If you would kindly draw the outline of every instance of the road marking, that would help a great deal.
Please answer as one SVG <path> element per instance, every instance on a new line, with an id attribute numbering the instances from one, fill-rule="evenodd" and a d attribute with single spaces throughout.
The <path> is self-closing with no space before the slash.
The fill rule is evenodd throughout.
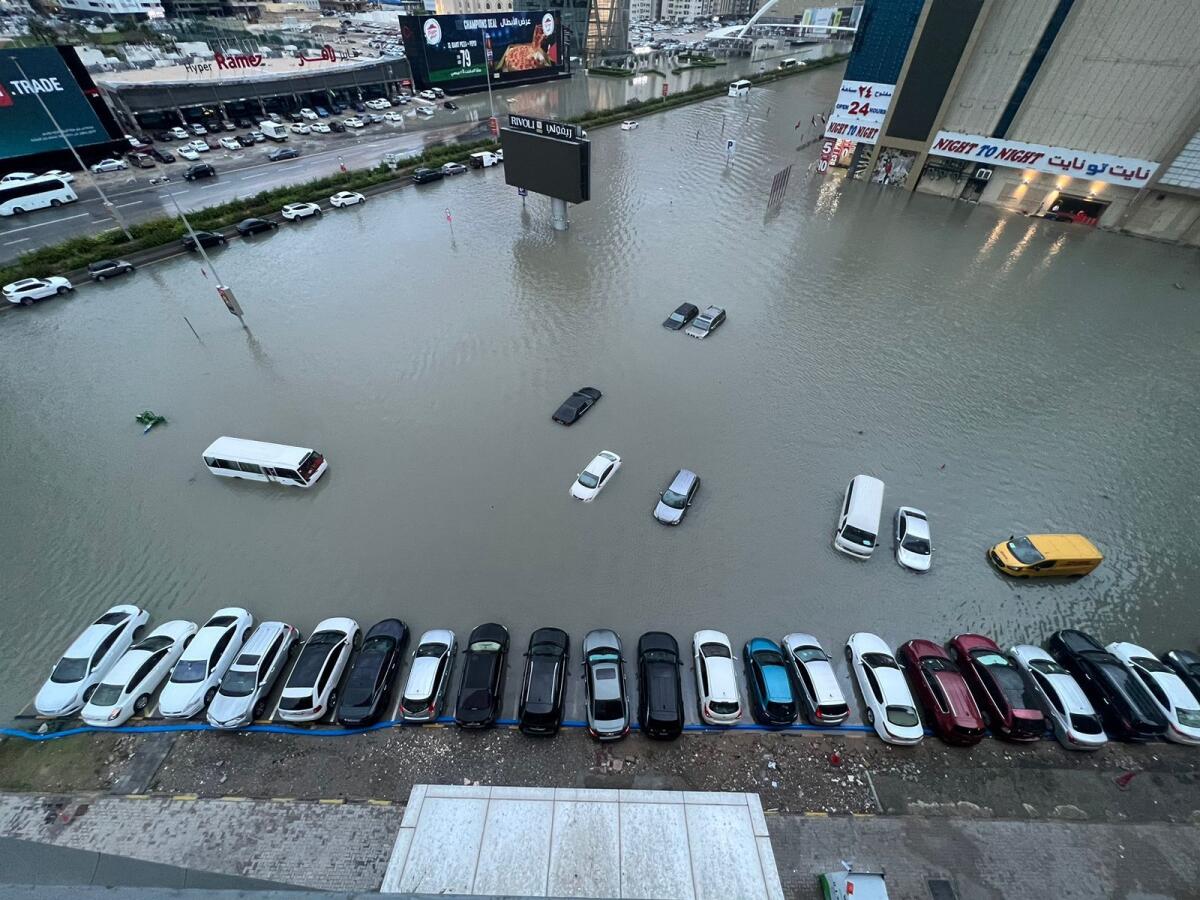
<path id="1" fill-rule="evenodd" d="M 5 242 L 5 246 L 16 244 L 30 240 L 29 236 L 24 238 L 20 238 L 12 241 Z"/>
<path id="2" fill-rule="evenodd" d="M 333 805 L 341 805 L 345 803 L 344 799 L 338 798 L 322 798 L 318 800 L 318 804 Z"/>
<path id="3" fill-rule="evenodd" d="M 76 215 L 50 220 L 32 225 L 24 226 L 20 228 L 10 229 L 0 233 L 0 237 L 4 237 L 8 235 L 35 228 L 58 223 L 92 215 L 89 213 L 81 213 Z"/>
<path id="4" fill-rule="evenodd" d="M 379 806 L 391 806 L 394 801 L 383 799 L 368 799 L 367 802 L 368 805 Z"/>
<path id="5" fill-rule="evenodd" d="M 143 200 L 135 200 L 137 201 L 132 201 L 121 204 L 117 204 L 115 208 L 123 208 L 135 205 L 138 205 L 144 202 Z"/>
<path id="6" fill-rule="evenodd" d="M 170 797 L 169 799 L 177 801 L 194 801 L 198 799 L 198 794 L 178 794 Z"/>
<path id="7" fill-rule="evenodd" d="M 303 164 L 297 164 L 291 166 L 279 167 L 277 171 L 287 171 L 297 169 L 303 167 Z M 268 173 L 261 173 L 264 174 L 270 174 Z"/>
<path id="8" fill-rule="evenodd" d="M 262 172 L 249 175 L 245 175 L 239 180 L 248 180 L 250 179 L 264 177 L 270 174 L 269 172 Z"/>

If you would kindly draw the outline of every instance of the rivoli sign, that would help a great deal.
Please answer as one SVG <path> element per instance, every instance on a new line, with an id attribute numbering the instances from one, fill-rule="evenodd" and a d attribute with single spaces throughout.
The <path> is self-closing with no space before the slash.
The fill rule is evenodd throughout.
<path id="1" fill-rule="evenodd" d="M 1144 187 L 1160 165 L 1156 162 L 1092 152 L 953 132 L 940 131 L 935 135 L 929 154 L 969 160 L 974 162 L 1034 170 L 1040 172 L 1139 188 Z"/>

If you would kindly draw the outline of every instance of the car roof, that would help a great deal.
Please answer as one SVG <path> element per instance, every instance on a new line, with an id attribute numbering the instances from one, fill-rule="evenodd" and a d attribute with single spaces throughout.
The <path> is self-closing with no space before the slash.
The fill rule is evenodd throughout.
<path id="1" fill-rule="evenodd" d="M 908 534 L 929 539 L 930 533 L 928 522 L 924 516 L 918 516 L 910 514 L 906 515 L 907 533 Z"/>
<path id="2" fill-rule="evenodd" d="M 710 305 L 703 310 L 702 317 L 711 318 L 724 311 L 720 306 Z"/>
<path id="3" fill-rule="evenodd" d="M 949 659 L 949 655 L 942 646 L 933 641 L 926 639 L 913 639 L 906 643 L 919 658 L 928 658 Z"/>
<path id="4" fill-rule="evenodd" d="M 601 454 L 597 454 L 588 464 L 584 471 L 597 475 L 601 474 L 615 461 Z"/>
<path id="5" fill-rule="evenodd" d="M 768 665 L 761 668 L 769 700 L 784 701 L 792 701 L 792 695 L 789 675 L 786 668 L 780 665 Z"/>
<path id="6" fill-rule="evenodd" d="M 885 641 L 877 635 L 867 632 L 858 632 L 851 635 L 847 643 L 852 645 L 859 654 L 868 653 L 884 653 L 892 657 L 892 651 Z"/>
<path id="7" fill-rule="evenodd" d="M 720 657 L 708 657 L 704 661 L 708 671 L 709 692 L 712 699 L 718 701 L 731 701 L 740 702 L 740 698 L 737 688 L 735 671 L 732 658 Z"/>
<path id="8" fill-rule="evenodd" d="M 566 647 L 569 642 L 569 636 L 564 630 L 554 627 L 542 627 L 535 630 L 530 637 L 529 646 L 531 647 L 538 643 L 553 643 L 561 647 Z"/>
<path id="9" fill-rule="evenodd" d="M 680 469 L 676 474 L 668 488 L 678 493 L 695 481 L 697 477 L 695 473 L 690 470 L 684 469 Z"/>
<path id="10" fill-rule="evenodd" d="M 1087 538 L 1082 535 L 1073 533 L 1062 534 L 1031 534 L 1026 536 L 1042 555 L 1049 559 L 1072 558 L 1103 558 L 1102 554 L 1096 546 Z"/>
<path id="11" fill-rule="evenodd" d="M 239 652 L 239 657 L 243 654 L 259 656 L 265 653 L 278 635 L 289 627 L 286 623 L 279 621 L 266 621 L 260 623 L 241 648 Z"/>
<path id="12" fill-rule="evenodd" d="M 73 657 L 90 656 L 101 642 L 115 629 L 124 626 L 126 622 L 110 625 L 96 624 L 92 622 L 72 642 L 62 656 Z M 129 605 L 118 605 L 107 610 L 96 620 L 115 613 L 123 613 L 129 616 L 137 615 L 139 611 L 137 607 Z"/>
<path id="13" fill-rule="evenodd" d="M 757 637 L 750 639 L 747 643 L 747 649 L 752 653 L 766 650 L 769 651 L 781 652 L 779 647 L 773 640 L 762 637 Z"/>
<path id="14" fill-rule="evenodd" d="M 1100 642 L 1089 634 L 1075 629 L 1063 629 L 1051 636 L 1056 638 L 1067 647 L 1077 652 L 1088 651 L 1097 651 L 1107 653 Z"/>
<path id="15" fill-rule="evenodd" d="M 904 702 L 904 698 L 911 698 L 909 689 L 902 673 L 899 669 L 887 668 L 872 668 L 883 695 L 883 704 L 890 704 Z M 911 706 L 911 699 L 906 701 Z"/>
<path id="16" fill-rule="evenodd" d="M 730 640 L 726 634 L 716 630 L 705 629 L 696 631 L 693 638 L 694 645 L 702 645 L 708 643 L 719 643 L 731 648 Z"/>

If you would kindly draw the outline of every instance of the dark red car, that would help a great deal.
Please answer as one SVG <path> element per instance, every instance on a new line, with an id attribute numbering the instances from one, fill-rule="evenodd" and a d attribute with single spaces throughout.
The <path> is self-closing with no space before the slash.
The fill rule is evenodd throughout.
<path id="1" fill-rule="evenodd" d="M 911 685 L 939 736 L 948 743 L 965 746 L 977 744 L 986 732 L 983 717 L 967 683 L 945 650 L 935 642 L 916 638 L 899 647 L 900 659 L 908 674 Z"/>
<path id="2" fill-rule="evenodd" d="M 953 637 L 949 643 L 950 655 L 958 663 L 965 678 L 971 687 L 991 729 L 1002 737 L 1016 741 L 1033 741 L 1042 738 L 1046 728 L 1046 721 L 1035 694 L 1016 666 L 990 638 L 977 634 L 967 633 Z"/>

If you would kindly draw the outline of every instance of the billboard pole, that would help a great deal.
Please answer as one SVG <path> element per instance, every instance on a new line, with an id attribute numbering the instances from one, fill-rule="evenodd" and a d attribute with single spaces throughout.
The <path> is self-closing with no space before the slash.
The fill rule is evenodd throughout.
<path id="1" fill-rule="evenodd" d="M 492 77 L 492 70 L 491 70 L 493 55 L 489 37 L 485 29 L 482 33 L 484 46 L 485 58 L 485 74 L 487 86 L 489 105 L 489 113 L 490 119 L 495 120 L 495 115 L 491 83 Z"/>
<path id="2" fill-rule="evenodd" d="M 212 272 L 217 285 L 218 294 L 226 305 L 230 312 L 237 316 L 243 328 L 246 328 L 242 308 L 230 290 L 224 286 L 203 245 L 196 235 L 189 221 L 178 203 L 174 193 L 168 190 L 166 193 L 184 224 L 188 234 L 196 248 L 200 253 L 205 263 Z"/>
<path id="3" fill-rule="evenodd" d="M 40 93 L 36 92 L 33 95 L 63 141 L 71 152 L 82 171 L 88 173 L 89 179 L 99 195 L 106 210 L 123 232 L 126 239 L 132 241 L 132 236 L 113 204 L 96 181 L 91 172 L 84 164 L 75 148 L 42 98 Z M 9 57 L 25 81 L 29 81 L 29 77 L 26 73 L 15 55 Z"/>

